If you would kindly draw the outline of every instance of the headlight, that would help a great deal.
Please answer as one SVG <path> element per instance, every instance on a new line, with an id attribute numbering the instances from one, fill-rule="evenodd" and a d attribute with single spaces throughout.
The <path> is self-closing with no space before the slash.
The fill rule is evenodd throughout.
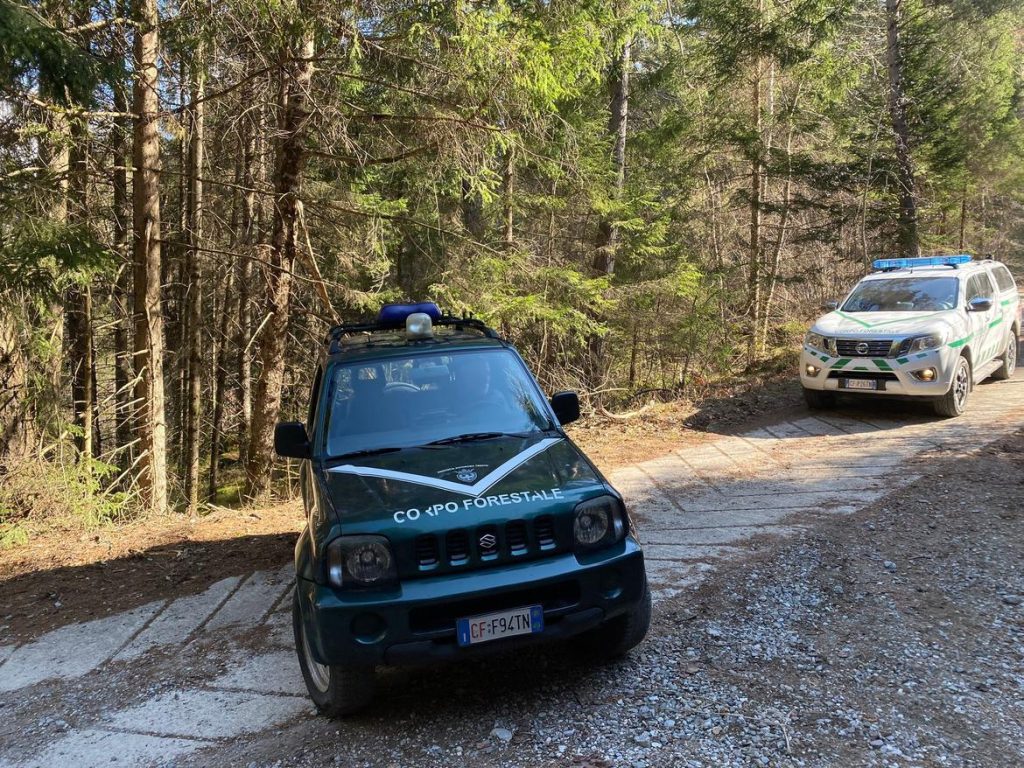
<path id="1" fill-rule="evenodd" d="M 573 529 L 575 546 L 580 549 L 590 549 L 610 545 L 619 541 L 625 536 L 626 526 L 625 510 L 621 502 L 613 496 L 606 495 L 580 503 L 575 509 Z"/>
<path id="2" fill-rule="evenodd" d="M 375 587 L 387 585 L 397 581 L 397 572 L 393 555 L 387 539 L 381 536 L 342 536 L 332 541 L 327 550 L 327 577 L 330 584 L 336 587 Z"/>
<path id="3" fill-rule="evenodd" d="M 827 354 L 834 355 L 836 354 L 834 338 L 824 336 L 813 332 L 809 332 L 805 335 L 804 344 L 818 351 Z"/>
<path id="4" fill-rule="evenodd" d="M 903 340 L 899 348 L 898 356 L 939 348 L 945 343 L 945 338 L 943 334 L 935 333 L 913 337 Z"/>

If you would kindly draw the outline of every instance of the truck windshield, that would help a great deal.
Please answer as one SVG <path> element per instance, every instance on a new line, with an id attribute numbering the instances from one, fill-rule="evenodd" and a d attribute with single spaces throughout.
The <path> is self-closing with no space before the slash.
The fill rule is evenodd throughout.
<path id="1" fill-rule="evenodd" d="M 910 277 L 904 278 L 866 280 L 857 285 L 844 304 L 842 310 L 849 312 L 897 312 L 938 311 L 955 308 L 957 304 L 958 282 L 956 277 Z"/>
<path id="2" fill-rule="evenodd" d="M 331 376 L 324 424 L 327 457 L 424 445 L 454 439 L 484 439 L 505 434 L 539 433 L 554 428 L 546 405 L 525 368 L 512 352 L 503 349 L 403 356 L 338 365 Z"/>

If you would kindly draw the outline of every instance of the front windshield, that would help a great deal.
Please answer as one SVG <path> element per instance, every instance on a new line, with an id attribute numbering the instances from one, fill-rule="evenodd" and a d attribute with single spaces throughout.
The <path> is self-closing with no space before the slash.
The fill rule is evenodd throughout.
<path id="1" fill-rule="evenodd" d="M 416 446 L 460 436 L 493 433 L 536 433 L 552 428 L 547 409 L 527 371 L 513 353 L 503 349 L 412 355 L 338 365 L 331 376 L 325 421 L 327 457 L 336 457 L 357 452 Z"/>
<path id="2" fill-rule="evenodd" d="M 889 279 L 867 280 L 860 283 L 848 297 L 842 308 L 846 312 L 885 312 L 938 311 L 956 308 L 959 284 L 955 277 L 908 277 Z"/>

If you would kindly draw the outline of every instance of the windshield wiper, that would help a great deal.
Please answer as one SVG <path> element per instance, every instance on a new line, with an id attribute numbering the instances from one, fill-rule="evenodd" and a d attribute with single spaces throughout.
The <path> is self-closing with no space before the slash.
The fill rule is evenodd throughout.
<path id="1" fill-rule="evenodd" d="M 485 440 L 508 436 L 520 437 L 525 435 L 521 433 L 493 432 L 478 432 L 476 433 L 469 433 L 440 439 L 427 443 L 427 445 L 445 445 L 466 442 Z"/>
<path id="2" fill-rule="evenodd" d="M 379 448 L 359 450 L 329 457 L 328 461 L 332 461 L 336 460 L 369 456 L 400 451 L 404 449 L 400 447 L 383 447 Z"/>

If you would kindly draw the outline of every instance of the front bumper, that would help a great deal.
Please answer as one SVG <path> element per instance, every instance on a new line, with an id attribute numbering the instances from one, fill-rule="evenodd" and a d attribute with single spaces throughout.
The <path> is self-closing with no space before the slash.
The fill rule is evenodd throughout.
<path id="1" fill-rule="evenodd" d="M 430 578 L 407 580 L 390 593 L 345 593 L 300 577 L 297 581 L 299 604 L 313 655 L 324 664 L 414 664 L 471 657 L 520 645 L 563 639 L 590 629 L 633 608 L 642 598 L 646 580 L 642 549 L 631 535 L 620 544 L 603 551 L 578 556 L 571 553 L 514 565 Z M 544 606 L 544 632 L 499 640 L 465 648 L 456 644 L 455 619 L 534 604 Z"/>
<path id="2" fill-rule="evenodd" d="M 807 389 L 861 395 L 935 398 L 943 396 L 949 390 L 955 369 L 956 356 L 946 355 L 943 349 L 935 349 L 899 358 L 836 358 L 821 354 L 805 346 L 801 353 L 799 374 L 802 386 Z M 874 390 L 845 388 L 840 385 L 845 378 L 876 380 L 879 388 Z M 934 381 L 926 382 L 915 378 L 912 373 L 930 368 L 934 369 L 937 375 Z M 816 376 L 809 375 L 807 366 L 813 366 L 820 370 Z"/>

